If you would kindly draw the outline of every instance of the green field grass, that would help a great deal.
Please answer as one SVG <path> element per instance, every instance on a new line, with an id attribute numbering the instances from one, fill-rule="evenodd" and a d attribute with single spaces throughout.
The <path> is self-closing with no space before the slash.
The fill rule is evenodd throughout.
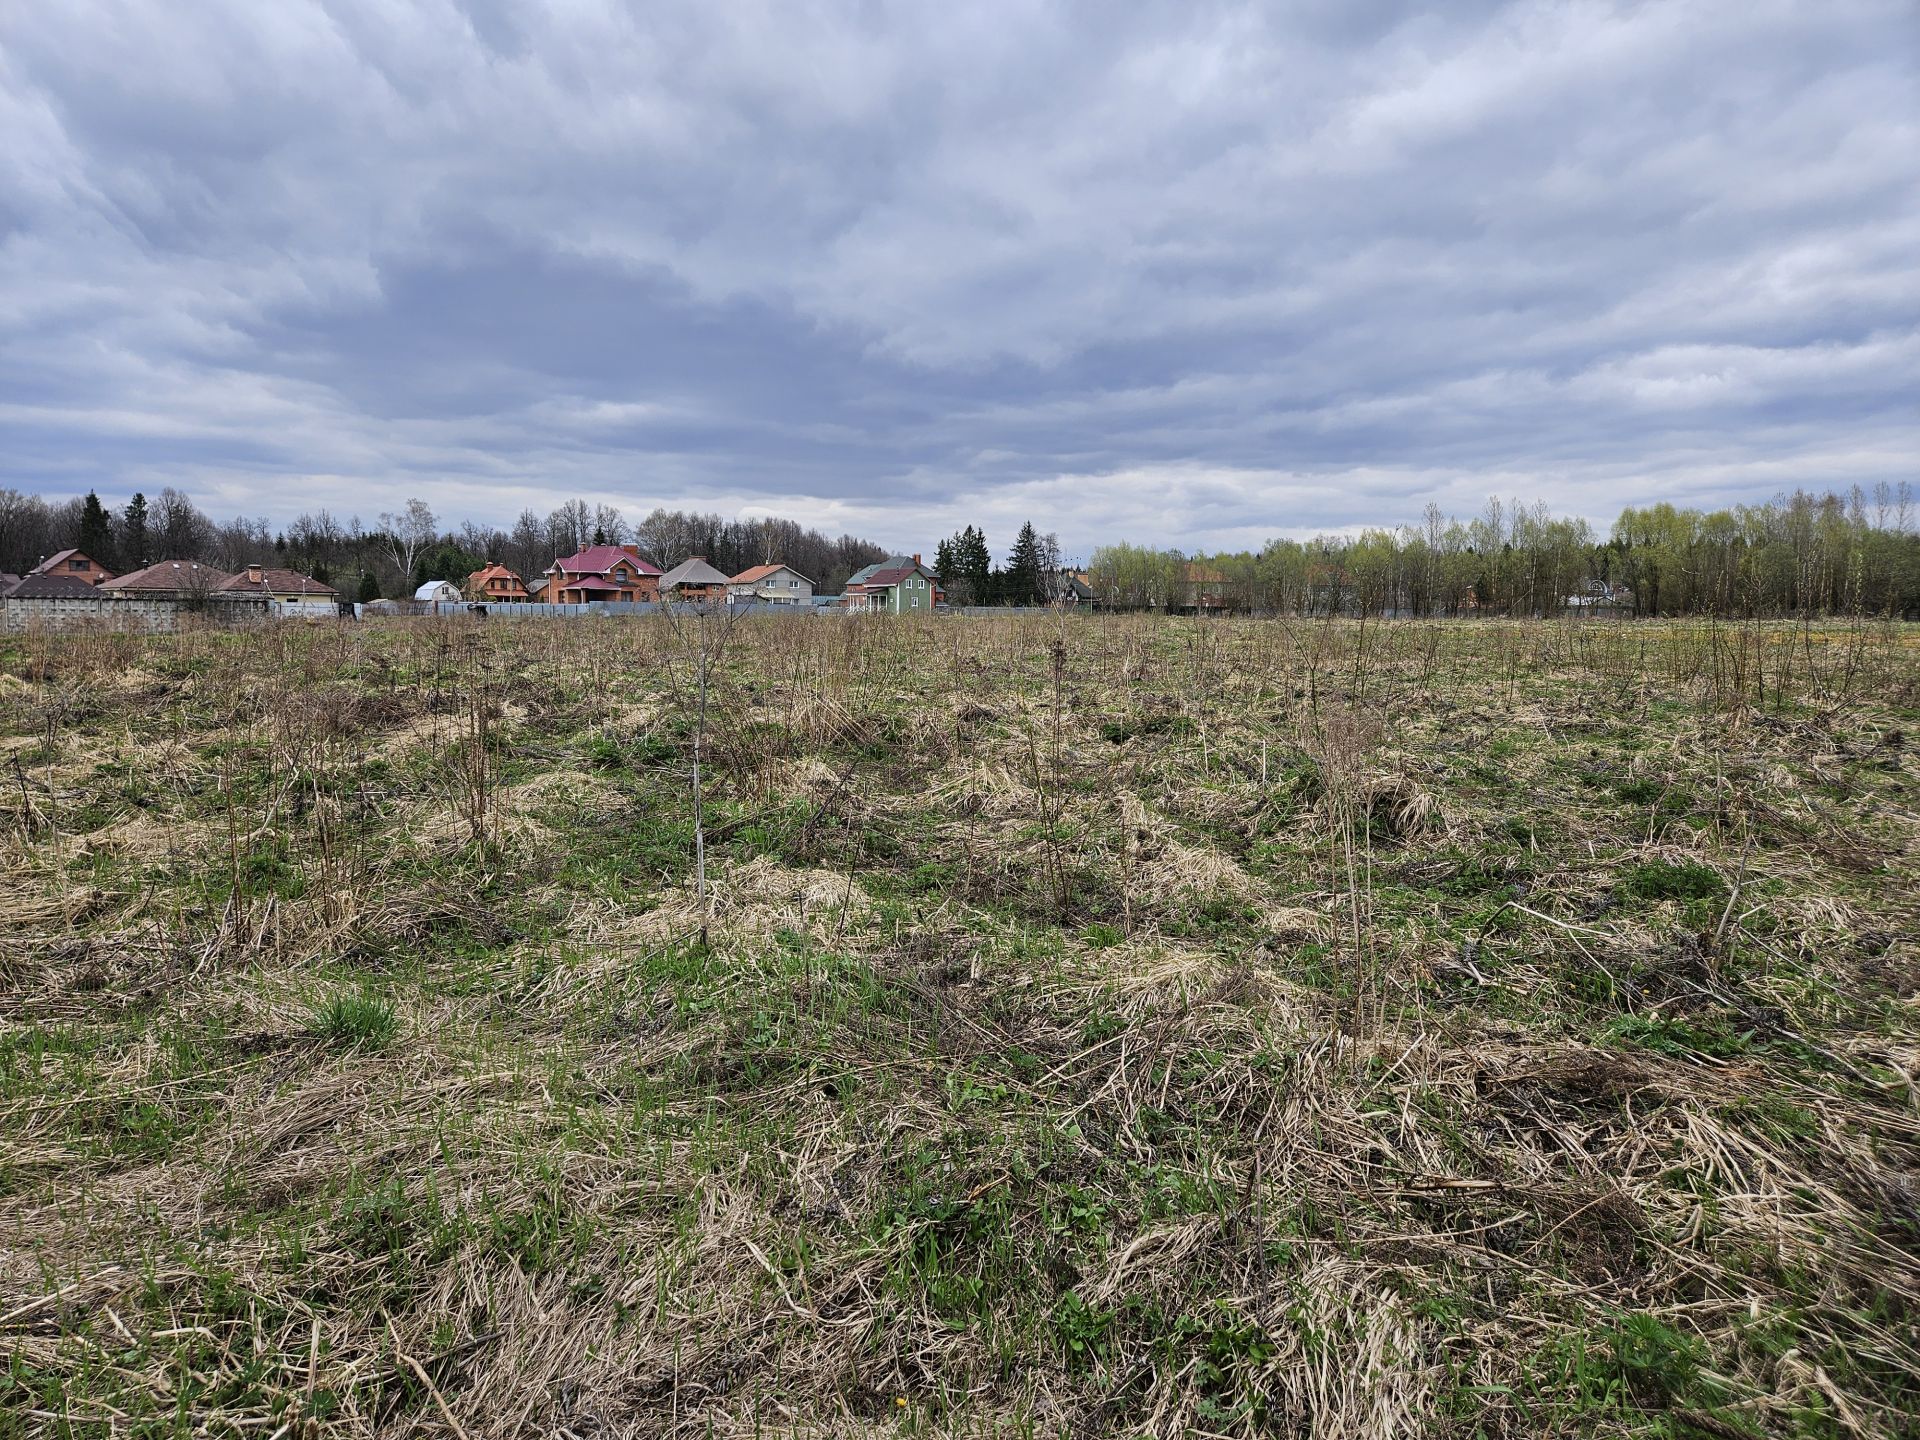
<path id="1" fill-rule="evenodd" d="M 0 1436 L 1409 1435 L 1920 1435 L 1920 644 L 1900 627 L 1259 621 L 1029 616 L 1003 619 L 686 621 L 298 626 L 248 634 L 10 636 L 0 662 Z M 704 723 L 695 697 L 701 644 L 714 656 Z"/>

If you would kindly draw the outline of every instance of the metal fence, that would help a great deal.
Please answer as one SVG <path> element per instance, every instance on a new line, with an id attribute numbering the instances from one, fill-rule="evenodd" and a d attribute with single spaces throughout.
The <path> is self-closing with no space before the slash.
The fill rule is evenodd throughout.
<path id="1" fill-rule="evenodd" d="M 438 614 L 472 613 L 483 618 L 521 619 L 638 616 L 665 612 L 669 609 L 684 613 L 698 613 L 703 607 L 687 604 L 669 606 L 654 602 L 592 602 L 577 604 L 530 602 L 511 602 L 463 606 L 441 605 Z M 807 615 L 821 612 L 821 608 L 810 605 L 786 605 L 756 603 L 751 605 L 711 606 L 715 613 L 751 615 Z"/>

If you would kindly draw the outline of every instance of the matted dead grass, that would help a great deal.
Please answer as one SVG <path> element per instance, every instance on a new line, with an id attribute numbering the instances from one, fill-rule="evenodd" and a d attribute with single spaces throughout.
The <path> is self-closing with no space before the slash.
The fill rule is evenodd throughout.
<path id="1" fill-rule="evenodd" d="M 695 880 L 688 804 L 693 716 L 661 678 L 690 638 L 656 624 L 330 627 L 253 636 L 39 638 L 0 657 L 0 744 L 33 761 L 0 776 L 0 1433 L 540 1436 L 816 1434 L 1902 1435 L 1920 1406 L 1920 1015 L 1915 733 L 1920 679 L 1902 636 L 1801 647 L 1777 704 L 1725 691 L 1705 632 L 1482 624 L 1352 626 L 1043 618 L 741 627 L 730 636 L 709 727 L 706 897 Z"/>

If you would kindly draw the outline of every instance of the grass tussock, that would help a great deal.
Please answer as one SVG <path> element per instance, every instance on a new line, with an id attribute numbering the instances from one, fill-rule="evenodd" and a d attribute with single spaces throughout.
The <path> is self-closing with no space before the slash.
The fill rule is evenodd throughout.
<path id="1" fill-rule="evenodd" d="M 741 624 L 714 665 L 704 728 L 682 695 L 691 630 L 658 622 L 293 626 L 250 634 L 16 636 L 0 668 L 0 1435 L 931 1435 L 1879 1436 L 1920 1433 L 1920 882 L 1919 645 L 1899 627 L 1848 626 L 1831 644 L 1715 626 L 1178 621 L 1117 617 L 818 621 Z"/>

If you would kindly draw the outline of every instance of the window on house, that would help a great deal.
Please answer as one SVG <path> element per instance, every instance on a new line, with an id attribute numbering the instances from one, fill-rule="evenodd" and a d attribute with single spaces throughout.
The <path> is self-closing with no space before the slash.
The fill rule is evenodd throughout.
<path id="1" fill-rule="evenodd" d="M 84 571 L 88 568 L 87 563 L 84 559 L 74 559 L 69 562 L 71 570 L 78 571 Z"/>

